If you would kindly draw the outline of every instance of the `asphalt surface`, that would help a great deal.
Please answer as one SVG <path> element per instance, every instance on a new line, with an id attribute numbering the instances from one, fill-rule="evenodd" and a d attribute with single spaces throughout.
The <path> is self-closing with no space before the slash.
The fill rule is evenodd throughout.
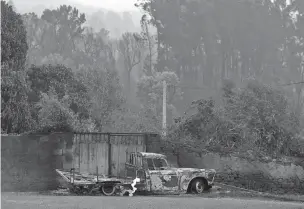
<path id="1" fill-rule="evenodd" d="M 179 209 L 183 208 L 192 209 L 256 209 L 304 209 L 304 203 L 283 202 L 252 199 L 242 199 L 222 198 L 218 199 L 214 198 L 194 197 L 190 196 L 186 197 L 173 196 L 169 197 L 155 196 L 144 196 L 124 197 L 116 196 L 112 197 L 98 196 L 57 196 L 35 195 L 24 195 L 8 194 L 2 193 L 1 198 L 1 208 L 6 209 L 172 209 Z"/>

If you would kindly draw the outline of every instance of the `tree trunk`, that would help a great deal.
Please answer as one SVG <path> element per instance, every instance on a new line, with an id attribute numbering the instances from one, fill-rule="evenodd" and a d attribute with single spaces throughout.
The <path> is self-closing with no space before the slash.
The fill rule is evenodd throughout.
<path id="1" fill-rule="evenodd" d="M 226 73 L 226 53 L 224 52 L 222 52 L 222 63 L 221 76 L 222 80 L 226 79 L 227 74 Z"/>
<path id="2" fill-rule="evenodd" d="M 300 88 L 298 92 L 297 107 L 297 111 L 298 115 L 301 115 L 302 110 L 302 106 L 303 106 L 301 101 L 302 97 L 303 87 L 304 87 L 303 83 L 299 84 L 300 86 Z M 302 82 L 304 81 L 304 75 L 302 72 L 301 78 L 301 82 Z"/>
<path id="3" fill-rule="evenodd" d="M 181 166 L 180 158 L 180 154 L 179 149 L 176 154 L 176 158 L 178 167 L 180 168 Z"/>
<path id="4" fill-rule="evenodd" d="M 204 85 L 208 86 L 209 87 L 213 87 L 213 67 L 214 69 L 213 59 L 212 55 L 208 55 L 210 56 L 207 56 L 206 67 L 204 70 L 204 75 L 203 79 L 204 79 L 203 81 Z"/>
<path id="5" fill-rule="evenodd" d="M 130 85 L 131 81 L 131 70 L 128 70 L 127 73 L 127 89 L 129 94 L 131 91 L 131 83 Z"/>

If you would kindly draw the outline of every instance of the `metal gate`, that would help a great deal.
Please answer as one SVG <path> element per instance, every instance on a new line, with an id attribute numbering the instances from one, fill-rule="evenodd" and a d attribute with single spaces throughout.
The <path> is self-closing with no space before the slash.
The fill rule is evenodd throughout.
<path id="1" fill-rule="evenodd" d="M 74 133 L 74 136 L 72 148 L 72 161 L 68 167 L 73 167 L 77 171 L 82 173 L 95 174 L 103 174 L 108 175 L 114 177 L 120 177 L 124 176 L 125 168 L 125 164 L 127 157 L 127 153 L 134 152 L 146 152 L 146 141 L 150 134 L 134 133 Z"/>

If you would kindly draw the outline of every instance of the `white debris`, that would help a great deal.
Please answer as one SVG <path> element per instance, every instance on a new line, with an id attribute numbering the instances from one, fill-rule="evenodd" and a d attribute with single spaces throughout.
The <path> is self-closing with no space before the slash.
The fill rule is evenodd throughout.
<path id="1" fill-rule="evenodd" d="M 133 190 L 130 190 L 129 192 L 129 196 L 133 196 L 133 192 L 134 194 L 137 189 L 135 186 L 137 182 L 140 182 L 140 178 L 138 178 L 136 177 L 133 181 L 133 183 L 131 185 Z"/>

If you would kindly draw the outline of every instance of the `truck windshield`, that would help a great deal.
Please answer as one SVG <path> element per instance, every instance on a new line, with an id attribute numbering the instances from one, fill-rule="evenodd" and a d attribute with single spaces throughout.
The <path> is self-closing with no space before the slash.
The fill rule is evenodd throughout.
<path id="1" fill-rule="evenodd" d="M 165 159 L 159 158 L 148 158 L 147 161 L 148 169 L 151 170 L 159 170 L 160 168 L 164 168 L 168 167 L 167 161 Z"/>
<path id="2" fill-rule="evenodd" d="M 168 167 L 166 160 L 161 158 L 155 158 L 153 159 L 155 167 L 155 168 Z"/>

